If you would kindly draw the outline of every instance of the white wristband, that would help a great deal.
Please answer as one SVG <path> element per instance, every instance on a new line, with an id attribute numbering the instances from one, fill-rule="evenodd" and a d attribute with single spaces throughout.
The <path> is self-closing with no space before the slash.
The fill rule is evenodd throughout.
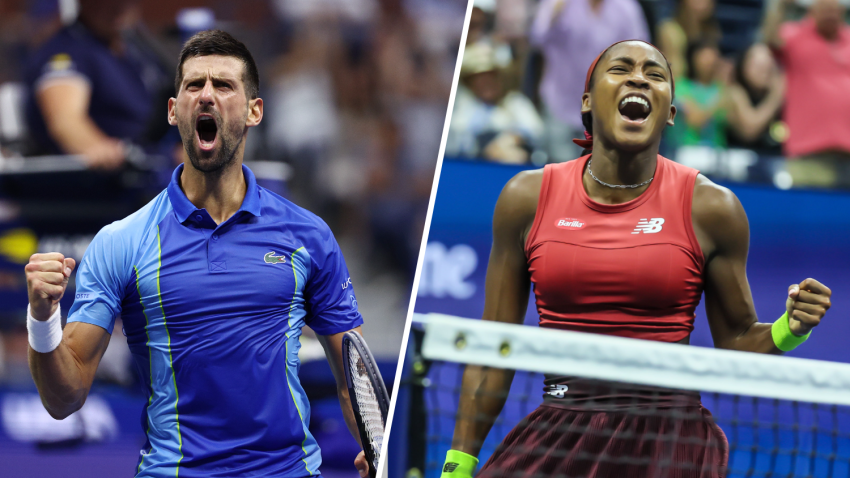
<path id="1" fill-rule="evenodd" d="M 61 342 L 63 334 L 61 323 L 61 316 L 60 307 L 58 307 L 55 313 L 46 321 L 40 321 L 33 318 L 30 311 L 29 305 L 27 311 L 27 326 L 29 343 L 33 350 L 40 353 L 47 353 L 51 352 L 57 348 Z"/>

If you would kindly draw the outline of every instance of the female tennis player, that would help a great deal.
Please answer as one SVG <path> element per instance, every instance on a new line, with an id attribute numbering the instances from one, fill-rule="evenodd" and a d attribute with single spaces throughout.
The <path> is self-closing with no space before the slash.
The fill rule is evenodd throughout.
<path id="1" fill-rule="evenodd" d="M 830 289 L 812 278 L 789 286 L 785 313 L 774 324 L 758 322 L 745 271 L 749 231 L 745 212 L 733 193 L 692 170 L 658 155 L 663 129 L 675 121 L 674 86 L 669 62 L 654 46 L 637 40 L 610 45 L 590 67 L 581 104 L 587 140 L 575 141 L 593 152 L 576 160 L 518 174 L 504 188 L 495 207 L 493 244 L 487 272 L 484 320 L 523 323 L 530 285 L 533 281 L 541 327 L 687 344 L 703 290 L 711 333 L 717 348 L 778 354 L 802 344 L 830 307 Z M 723 477 L 728 460 L 727 439 L 700 402 L 699 393 L 607 384 L 581 379 L 547 376 L 544 403 L 511 431 L 477 476 L 663 477 Z M 443 469 L 443 477 L 471 477 L 481 445 L 505 402 L 514 372 L 467 365 L 452 446 Z M 626 410 L 644 409 L 644 413 L 622 413 Z"/>

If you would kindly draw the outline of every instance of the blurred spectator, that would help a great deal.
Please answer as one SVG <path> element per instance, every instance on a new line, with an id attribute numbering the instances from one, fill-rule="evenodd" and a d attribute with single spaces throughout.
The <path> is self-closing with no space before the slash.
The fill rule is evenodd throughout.
<path id="1" fill-rule="evenodd" d="M 786 6 L 792 4 L 792 0 L 775 0 L 766 17 L 763 27 L 763 37 L 777 52 L 786 72 L 788 84 L 784 114 L 790 132 L 785 145 L 785 153 L 789 158 L 787 167 L 795 186 L 820 186 L 825 187 L 850 186 L 850 97 L 850 27 L 844 24 L 845 8 L 836 0 L 816 0 L 810 8 L 808 16 L 799 22 L 784 22 Z"/>
<path id="2" fill-rule="evenodd" d="M 661 50 L 670 62 L 674 76 L 677 80 L 688 76 L 688 61 L 686 57 L 689 46 L 695 42 L 706 41 L 720 43 L 721 31 L 715 16 L 715 5 L 714 0 L 676 0 L 676 8 L 674 17 L 662 21 L 657 28 L 658 43 Z"/>
<path id="3" fill-rule="evenodd" d="M 423 2 L 394 0 L 358 1 L 365 7 L 354 15 L 341 0 L 323 0 L 319 2 L 277 2 L 277 12 L 288 29 L 284 54 L 272 62 L 265 119 L 271 156 L 292 162 L 297 180 L 292 182 L 292 192 L 300 203 L 321 214 L 335 229 L 335 233 L 362 247 L 369 256 L 368 265 L 377 272 L 388 267 L 413 276 L 446 112 L 446 107 L 466 5 L 453 0 L 430 0 Z"/>
<path id="4" fill-rule="evenodd" d="M 488 14 L 488 9 L 492 14 L 492 10 L 495 6 L 495 0 L 474 0 L 468 28 L 466 44 L 469 45 L 474 44 L 484 39 L 488 34 L 492 27 L 492 16 Z"/>
<path id="5" fill-rule="evenodd" d="M 295 21 L 313 20 L 319 18 L 333 18 L 345 21 L 360 22 L 368 21 L 376 15 L 377 5 L 375 0 L 270 0 L 280 17 Z"/>
<path id="6" fill-rule="evenodd" d="M 457 90 L 446 150 L 446 155 L 481 157 L 498 162 L 519 164 L 528 162 L 530 154 L 542 135 L 544 126 L 534 106 L 528 98 L 516 91 L 505 91 L 490 45 L 480 43 L 466 46 L 461 70 L 462 84 Z"/>
<path id="7" fill-rule="evenodd" d="M 496 6 L 496 0 L 474 0 L 467 37 L 466 45 L 483 44 L 488 44 L 493 50 L 494 61 L 502 68 L 507 67 L 513 58 L 510 46 L 493 34 L 493 30 L 495 22 Z"/>
<path id="8" fill-rule="evenodd" d="M 551 161 L 566 161 L 580 157 L 581 149 L 572 142 L 572 138 L 583 138 L 584 127 L 582 123 L 580 110 L 586 72 L 594 58 L 604 49 L 616 41 L 631 39 L 649 40 L 648 30 L 642 9 L 636 0 L 542 0 L 531 27 L 530 42 L 542 49 L 545 63 L 540 91 L 543 102 L 546 125 L 546 142 Z"/>
<path id="9" fill-rule="evenodd" d="M 322 166 L 321 160 L 338 137 L 339 124 L 333 82 L 329 66 L 333 62 L 331 56 L 338 40 L 337 35 L 332 35 L 313 22 L 307 21 L 296 27 L 290 40 L 287 53 L 279 57 L 271 67 L 271 77 L 265 94 L 271 107 L 264 117 L 268 135 L 268 144 L 275 157 L 286 157 L 294 166 L 301 179 L 300 183 L 309 191 L 315 187 L 315 171 Z"/>
<path id="10" fill-rule="evenodd" d="M 517 36 L 515 20 L 510 18 L 511 11 L 499 7 L 510 4 L 521 4 L 523 0 L 508 2 L 498 2 L 494 0 L 474 0 L 466 42 L 467 46 L 475 44 L 487 44 L 492 48 L 494 60 L 500 71 L 502 84 L 508 89 L 520 89 L 522 85 L 528 43 L 524 34 Z"/>
<path id="11" fill-rule="evenodd" d="M 726 147 L 725 129 L 727 118 L 727 100 L 724 86 L 717 79 L 718 66 L 720 58 L 719 50 L 716 45 L 707 41 L 691 44 L 688 50 L 688 66 L 689 76 L 678 81 L 676 85 L 676 103 L 678 107 L 678 113 L 675 119 L 676 125 L 669 130 L 668 138 L 677 146 L 695 146 Z"/>
<path id="12" fill-rule="evenodd" d="M 780 71 L 768 47 L 762 43 L 756 43 L 747 48 L 739 57 L 735 66 L 735 81 L 729 88 L 730 105 L 729 118 L 730 128 L 727 136 L 731 147 L 747 148 L 755 150 L 760 155 L 777 157 L 782 155 L 781 146 L 787 136 L 787 129 L 780 116 L 786 89 L 785 77 Z"/>
<path id="13" fill-rule="evenodd" d="M 413 277 L 418 256 L 423 225 L 431 190 L 451 85 L 457 58 L 463 14 L 466 5 L 456 0 L 433 0 L 423 1 L 381 0 L 381 17 L 375 28 L 374 53 L 379 81 L 376 92 L 380 102 L 379 113 L 386 118 L 377 133 L 378 154 L 368 160 L 370 168 L 369 197 L 370 222 L 374 243 L 383 255 L 399 265 L 406 265 L 409 279 Z M 442 61 L 449 55 L 453 62 Z"/>
<path id="14" fill-rule="evenodd" d="M 143 50 L 138 43 L 127 42 L 121 33 L 135 20 L 135 0 L 79 0 L 79 20 L 61 30 L 34 54 L 27 68 L 26 81 L 30 89 L 26 107 L 30 132 L 40 154 L 82 154 L 91 168 L 115 169 L 124 161 L 127 142 L 144 143 L 153 114 L 161 122 L 162 105 L 154 109 L 159 90 L 170 83 L 170 77 L 158 63 L 154 55 Z"/>
<path id="15" fill-rule="evenodd" d="M 513 0 L 509 1 L 499 0 L 492 0 L 495 4 L 495 22 L 494 29 L 502 39 L 510 41 L 518 40 L 523 42 L 527 42 L 527 33 L 529 20 L 537 5 L 538 0 Z"/>
<path id="16" fill-rule="evenodd" d="M 29 46 L 40 43 L 58 30 L 59 20 L 56 9 L 56 5 L 48 6 L 41 2 L 29 2 L 25 0 L 8 0 L 0 2 L 0 84 L 9 81 L 20 81 L 22 76 L 21 65 Z"/>

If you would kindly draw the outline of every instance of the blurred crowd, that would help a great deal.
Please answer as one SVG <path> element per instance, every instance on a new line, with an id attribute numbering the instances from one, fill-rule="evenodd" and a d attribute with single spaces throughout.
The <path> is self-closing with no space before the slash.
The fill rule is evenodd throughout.
<path id="1" fill-rule="evenodd" d="M 0 300 L 3 309 L 16 311 L 13 321 L 0 316 L 0 379 L 30 381 L 26 368 L 25 287 L 22 270 L 29 254 L 62 241 L 64 230 L 51 230 L 68 214 L 90 219 L 95 210 L 110 211 L 127 198 L 124 189 L 144 190 L 146 197 L 133 196 L 135 209 L 161 190 L 184 155 L 178 132 L 166 122 L 167 100 L 174 95 L 175 70 L 182 42 L 198 31 L 211 28 L 225 29 L 248 46 L 258 66 L 265 109 L 263 123 L 249 132 L 245 160 L 263 184 L 322 217 L 335 232 L 357 285 L 360 308 L 369 325 L 364 328 L 376 356 L 397 356 L 433 178 L 467 4 L 466 0 L 245 0 L 241 2 L 173 0 L 0 0 L 0 267 Z M 82 210 L 67 207 L 82 195 L 95 200 Z M 88 230 L 72 232 L 90 237 L 105 223 L 99 220 Z M 86 246 L 76 244 L 77 261 Z M 48 234 L 55 239 L 49 246 L 42 238 Z M 127 215 L 116 212 L 110 221 Z"/>
<path id="2" fill-rule="evenodd" d="M 800 187 L 849 188 L 850 184 L 850 88 L 850 30 L 845 21 L 844 0 L 475 0 L 445 155 L 516 164 L 558 162 L 577 158 L 582 151 L 571 139 L 584 137 L 580 109 L 586 71 L 597 54 L 616 41 L 638 38 L 656 44 L 670 61 L 676 84 L 674 104 L 679 108 L 675 126 L 666 129 L 661 154 L 724 179 L 773 182 L 779 188 Z"/>

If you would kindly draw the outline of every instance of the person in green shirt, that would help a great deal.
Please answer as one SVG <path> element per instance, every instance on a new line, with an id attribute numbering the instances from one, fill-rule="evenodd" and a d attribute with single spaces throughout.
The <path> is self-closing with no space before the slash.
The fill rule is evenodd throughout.
<path id="1" fill-rule="evenodd" d="M 727 121 L 728 101 L 726 89 L 718 77 L 718 68 L 720 61 L 720 54 L 716 44 L 709 42 L 697 42 L 688 49 L 688 77 L 677 83 L 677 94 L 676 103 L 679 109 L 676 125 L 668 130 L 667 138 L 674 147 L 702 145 L 719 148 L 726 148 L 726 137 L 725 132 Z"/>

